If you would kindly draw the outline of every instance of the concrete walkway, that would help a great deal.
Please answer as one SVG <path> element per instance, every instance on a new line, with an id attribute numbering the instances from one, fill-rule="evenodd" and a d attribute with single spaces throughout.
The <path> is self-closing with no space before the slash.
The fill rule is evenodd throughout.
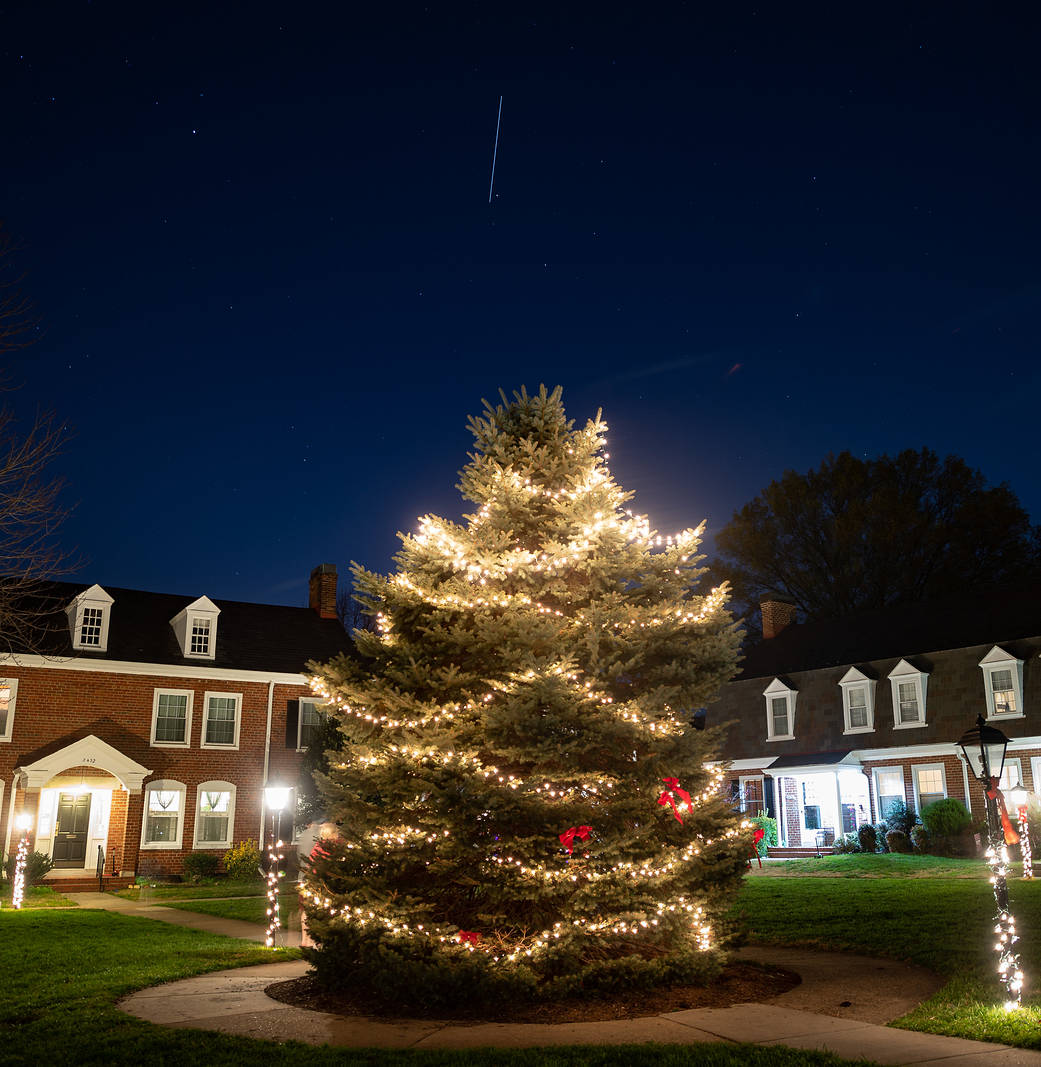
<path id="1" fill-rule="evenodd" d="M 341 1017 L 290 1006 L 267 997 L 264 991 L 271 983 L 305 975 L 309 967 L 304 961 L 288 961 L 209 974 L 140 991 L 119 1002 L 121 1009 L 151 1023 L 174 1027 L 204 1029 L 282 1042 L 294 1039 L 312 1045 L 429 1049 L 503 1048 L 581 1044 L 744 1042 L 828 1051 L 848 1059 L 867 1059 L 881 1064 L 1041 1066 L 1041 1053 L 998 1045 L 888 1028 L 882 1024 L 907 1012 L 938 989 L 943 982 L 931 972 L 907 964 L 846 954 L 753 945 L 736 952 L 738 958 L 784 967 L 801 975 L 800 985 L 766 1002 L 675 1012 L 636 1019 L 557 1024 L 461 1023 L 448 1021 Z M 130 902 L 104 894 L 76 894 L 81 907 L 97 907 L 255 941 L 264 941 L 264 930 L 254 925 L 160 906 Z M 288 933 L 289 944 L 299 944 L 299 931 Z"/>

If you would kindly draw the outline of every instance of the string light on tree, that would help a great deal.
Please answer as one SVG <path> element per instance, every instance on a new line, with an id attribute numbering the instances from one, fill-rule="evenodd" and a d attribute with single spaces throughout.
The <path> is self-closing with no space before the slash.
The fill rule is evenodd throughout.
<path id="1" fill-rule="evenodd" d="M 284 876 L 283 865 L 285 857 L 283 852 L 284 844 L 281 838 L 282 811 L 288 806 L 291 794 L 290 788 L 275 784 L 270 784 L 264 788 L 265 806 L 272 814 L 272 824 L 267 853 L 266 890 L 268 904 L 266 912 L 268 919 L 265 941 L 266 947 L 285 947 L 280 912 L 280 894 L 281 882 Z"/>
<path id="2" fill-rule="evenodd" d="M 727 588 L 704 582 L 697 553 L 702 525 L 665 537 L 627 506 L 632 495 L 616 485 L 606 464 L 605 425 L 599 416 L 577 430 L 566 418 L 558 389 L 492 404 L 469 424 L 476 441 L 459 487 L 476 508 L 459 522 L 423 515 L 414 534 L 403 535 L 394 573 L 385 577 L 355 566 L 355 594 L 377 620 L 377 631 L 357 634 L 357 656 L 312 668 L 311 688 L 337 720 L 347 740 L 321 785 L 341 838 L 306 869 L 302 894 L 318 972 L 415 997 L 416 974 L 424 974 L 423 997 L 435 997 L 438 968 L 467 964 L 466 981 L 475 998 L 497 983 L 532 979 L 540 988 L 614 969 L 620 959 L 638 976 L 701 974 L 712 958 L 713 930 L 745 868 L 747 831 L 722 794 L 716 734 L 694 730 L 690 713 L 709 703 L 735 668 L 739 636 L 726 610 Z"/>
<path id="3" fill-rule="evenodd" d="M 1032 852 L 1029 831 L 1028 806 L 1029 796 L 1025 789 L 1019 788 L 1009 792 L 1008 797 L 1009 802 L 1016 812 L 1022 867 L 1022 879 L 1033 880 L 1032 863 Z"/>
<path id="4" fill-rule="evenodd" d="M 20 838 L 14 868 L 12 888 L 12 907 L 17 910 L 21 908 L 24 901 L 25 891 L 25 873 L 29 848 L 29 833 L 32 823 L 31 816 L 27 813 L 22 813 L 17 817 L 16 826 L 20 833 Z"/>

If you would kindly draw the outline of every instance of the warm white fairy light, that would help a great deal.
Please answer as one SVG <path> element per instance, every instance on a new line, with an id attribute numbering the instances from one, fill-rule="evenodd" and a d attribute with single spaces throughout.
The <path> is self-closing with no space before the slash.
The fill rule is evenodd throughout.
<path id="1" fill-rule="evenodd" d="M 1032 864 L 1032 852 L 1029 834 L 1028 807 L 1024 796 L 1017 798 L 1016 808 L 1022 866 L 1022 878 L 1028 880 L 1033 879 Z"/>
<path id="2" fill-rule="evenodd" d="M 268 867 L 266 877 L 267 913 L 268 921 L 265 940 L 266 947 L 275 947 L 277 938 L 282 927 L 279 900 L 280 883 L 284 875 L 282 864 L 284 857 L 282 840 L 272 835 L 268 851 Z"/>
<path id="3" fill-rule="evenodd" d="M 1007 904 L 1007 891 L 1003 892 L 1009 870 L 1008 846 L 1002 843 L 997 847 L 990 845 L 985 854 L 991 873 L 990 882 L 994 888 L 998 909 L 994 931 L 997 936 L 995 950 L 998 954 L 997 973 L 1006 993 L 1005 1010 L 1013 1010 L 1021 1006 L 1023 983 L 1024 978 L 1016 948 L 1018 941 L 1014 918 Z"/>
<path id="4" fill-rule="evenodd" d="M 22 833 L 17 851 L 13 877 L 12 894 L 12 907 L 17 910 L 21 908 L 24 901 L 25 891 L 25 872 L 29 847 L 29 831 L 31 824 L 28 815 L 21 815 L 18 820 L 17 824 Z"/>

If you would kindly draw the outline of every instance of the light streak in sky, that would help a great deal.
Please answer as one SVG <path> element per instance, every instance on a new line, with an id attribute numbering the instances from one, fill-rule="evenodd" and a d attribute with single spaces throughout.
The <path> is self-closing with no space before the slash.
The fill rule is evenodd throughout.
<path id="1" fill-rule="evenodd" d="M 493 194 L 494 178 L 500 127 L 501 122 L 502 102 L 503 98 L 501 94 L 500 97 L 496 131 L 490 182 L 488 202 L 491 203 Z"/>

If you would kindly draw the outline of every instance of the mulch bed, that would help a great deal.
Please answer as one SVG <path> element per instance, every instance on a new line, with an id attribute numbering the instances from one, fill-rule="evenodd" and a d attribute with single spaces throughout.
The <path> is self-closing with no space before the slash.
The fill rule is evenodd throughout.
<path id="1" fill-rule="evenodd" d="M 478 1010 L 461 1007 L 453 1011 L 441 1009 L 427 1014 L 417 1011 L 405 1013 L 375 1009 L 361 994 L 349 992 L 329 993 L 323 991 L 311 975 L 270 985 L 265 992 L 274 999 L 295 1006 L 342 1016 L 364 1016 L 383 1019 L 402 1018 L 432 1018 L 471 1023 L 495 1022 L 548 1024 L 628 1019 L 696 1008 L 718 1008 L 746 1002 L 759 1002 L 780 995 L 800 983 L 799 976 L 789 971 L 746 962 L 733 962 L 724 967 L 719 975 L 708 985 L 688 985 L 619 994 L 594 999 L 572 998 L 556 1002 L 510 1005 L 497 1010 Z"/>

